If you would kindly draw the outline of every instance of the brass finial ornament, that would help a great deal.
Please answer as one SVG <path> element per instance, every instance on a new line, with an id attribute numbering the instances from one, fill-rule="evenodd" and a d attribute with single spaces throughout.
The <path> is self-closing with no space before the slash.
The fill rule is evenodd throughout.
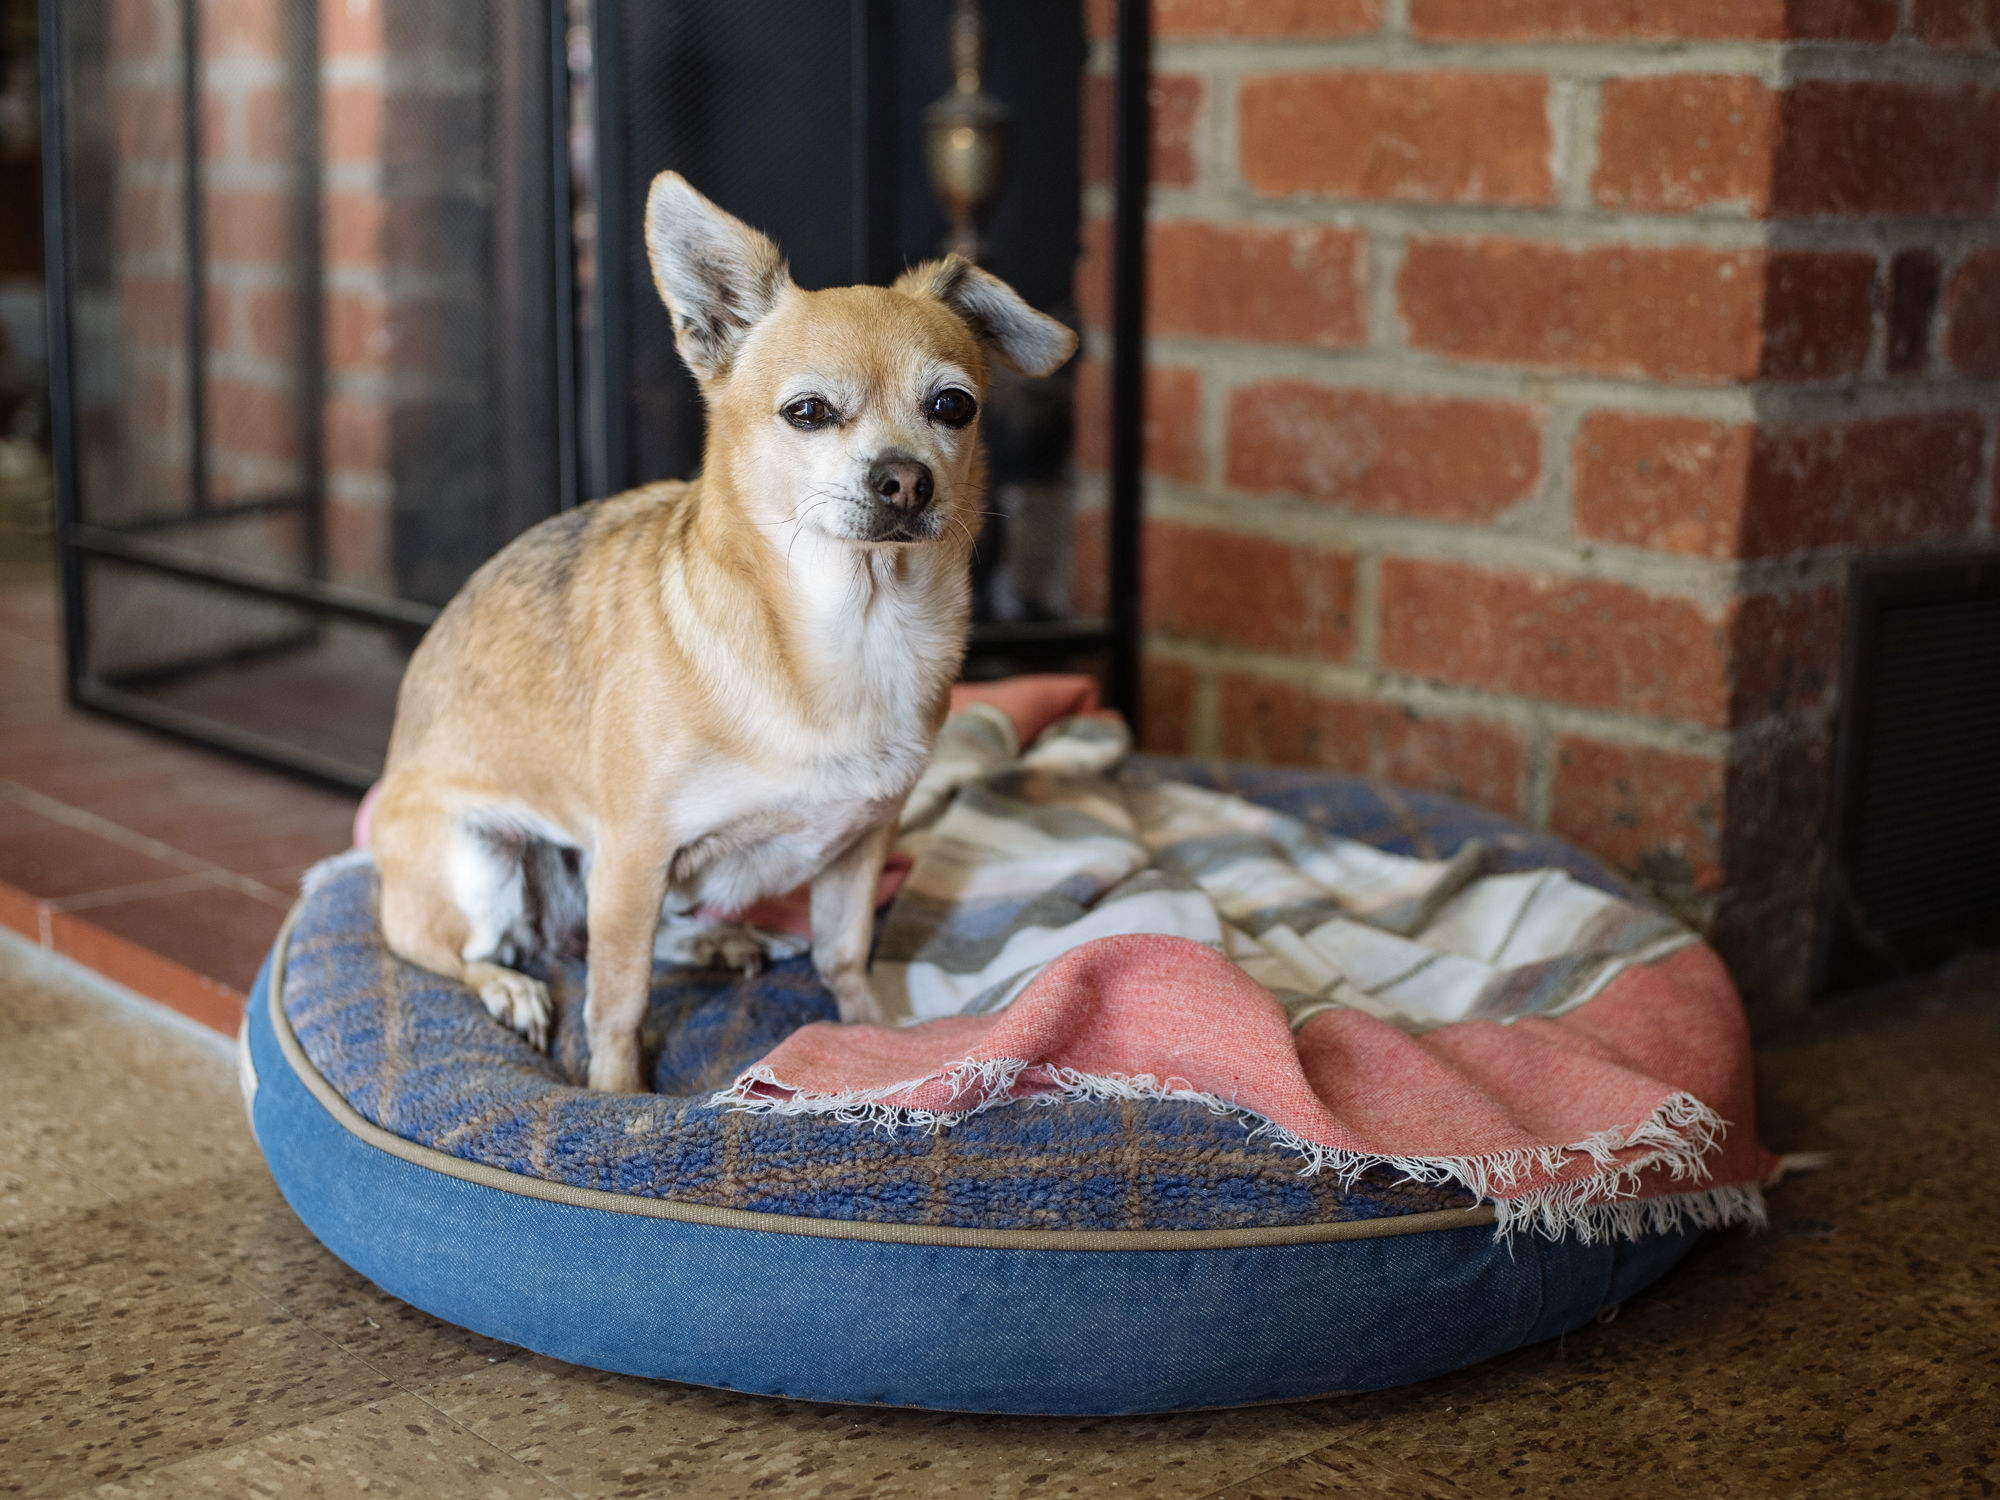
<path id="1" fill-rule="evenodd" d="M 957 0 L 950 36 L 955 82 L 951 90 L 927 107 L 924 114 L 925 162 L 933 190 L 952 225 L 945 248 L 975 260 L 979 253 L 978 220 L 997 188 L 1003 171 L 1009 110 L 1004 104 L 983 92 L 980 78 L 984 49 L 984 29 L 978 0 Z"/>

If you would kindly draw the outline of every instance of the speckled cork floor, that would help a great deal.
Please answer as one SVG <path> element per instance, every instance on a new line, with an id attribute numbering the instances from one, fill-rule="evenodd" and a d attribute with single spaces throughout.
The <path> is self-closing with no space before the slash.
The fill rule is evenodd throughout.
<path id="1" fill-rule="evenodd" d="M 1768 1234 L 1718 1236 L 1609 1323 L 1415 1388 L 1280 1408 L 1119 1421 L 998 1419 L 800 1405 L 577 1371 L 447 1327 L 380 1294 L 321 1251 L 287 1211 L 255 1153 L 224 1047 L 10 937 L 0 934 L 0 1494 L 344 1496 L 1067 1496 L 1232 1497 L 1549 1495 L 1985 1496 L 2000 1486 L 2000 1213 L 1990 1181 L 2000 1154 L 2000 961 L 1985 961 L 1910 992 L 1849 1005 L 1765 1046 L 1760 1057 L 1767 1140 L 1780 1149 L 1828 1148 L 1837 1165 L 1779 1189 Z"/>

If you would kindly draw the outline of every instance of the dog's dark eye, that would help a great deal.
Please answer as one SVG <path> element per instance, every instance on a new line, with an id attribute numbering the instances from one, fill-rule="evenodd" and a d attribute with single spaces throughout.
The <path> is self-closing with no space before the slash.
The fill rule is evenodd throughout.
<path id="1" fill-rule="evenodd" d="M 792 426 L 805 430 L 812 430 L 828 425 L 837 419 L 837 414 L 828 402 L 815 396 L 800 399 L 784 407 L 782 415 Z"/>
<path id="2" fill-rule="evenodd" d="M 928 408 L 930 418 L 953 428 L 964 427 L 977 412 L 977 403 L 969 393 L 957 388 L 947 388 L 931 398 Z"/>

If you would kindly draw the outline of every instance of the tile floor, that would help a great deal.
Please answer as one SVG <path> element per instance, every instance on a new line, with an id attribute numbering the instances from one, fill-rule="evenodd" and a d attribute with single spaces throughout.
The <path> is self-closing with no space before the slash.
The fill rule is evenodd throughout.
<path id="1" fill-rule="evenodd" d="M 303 869 L 348 844 L 355 801 L 67 706 L 62 696 L 54 595 L 46 586 L 0 589 L 0 924 L 221 1030 L 233 1031 L 242 999 L 293 898 Z"/>
<path id="2" fill-rule="evenodd" d="M 0 1496 L 555 1497 L 1143 1496 L 1291 1500 L 1323 1496 L 1987 1496 L 2000 1484 L 2000 1209 L 1989 1183 L 2000 1149 L 2000 958 L 1896 995 L 1848 1003 L 1760 1049 L 1761 1106 L 1769 1142 L 1833 1151 L 1833 1167 L 1779 1188 L 1768 1233 L 1718 1235 L 1609 1323 L 1411 1389 L 1282 1407 L 1135 1420 L 1027 1420 L 806 1405 L 640 1381 L 571 1368 L 447 1327 L 375 1290 L 317 1247 L 276 1194 L 243 1121 L 230 1061 L 220 1041 L 5 933 L 0 937 Z"/>

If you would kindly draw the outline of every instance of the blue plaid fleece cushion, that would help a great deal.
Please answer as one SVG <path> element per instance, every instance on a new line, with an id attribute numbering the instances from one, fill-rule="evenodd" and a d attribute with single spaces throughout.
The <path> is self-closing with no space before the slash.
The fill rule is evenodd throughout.
<path id="1" fill-rule="evenodd" d="M 824 1117 L 747 1114 L 714 1107 L 707 1100 L 797 1026 L 835 1017 L 833 1002 L 802 958 L 753 978 L 667 967 L 657 971 L 645 1033 L 654 1095 L 608 1095 L 583 1089 L 582 966 L 541 969 L 561 1012 L 556 1042 L 545 1057 L 491 1019 L 473 994 L 390 956 L 376 930 L 373 871 L 359 866 L 333 877 L 303 903 L 292 928 L 282 990 L 284 1009 L 308 1059 L 363 1117 L 399 1136 L 469 1161 L 562 1184 L 714 1207 L 869 1222 L 985 1229 L 1227 1229 L 1379 1218 L 1468 1204 L 1464 1192 L 1374 1174 L 1345 1189 L 1329 1176 L 1302 1177 L 1297 1156 L 1250 1136 L 1240 1120 L 1174 1101 L 1020 1104 L 989 1110 L 936 1134 L 841 1123 Z M 1131 770 L 1222 789 L 1394 852 L 1444 859 L 1475 836 L 1493 848 L 1496 870 L 1555 866 L 1615 892 L 1623 888 L 1599 866 L 1560 842 L 1451 800 L 1304 772 L 1226 768 L 1140 757 Z"/>

